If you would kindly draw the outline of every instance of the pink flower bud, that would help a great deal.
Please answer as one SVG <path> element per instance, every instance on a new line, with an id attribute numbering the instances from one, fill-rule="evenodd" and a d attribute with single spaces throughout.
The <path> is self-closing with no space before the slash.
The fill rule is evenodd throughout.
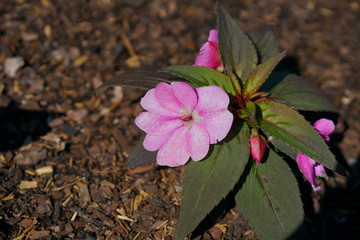
<path id="1" fill-rule="evenodd" d="M 267 145 L 265 140 L 262 136 L 258 135 L 254 135 L 250 137 L 251 154 L 253 158 L 254 158 L 257 163 L 260 163 L 264 155 L 265 150 Z"/>
<path id="2" fill-rule="evenodd" d="M 216 69 L 221 66 L 220 53 L 219 54 L 218 43 L 218 31 L 214 29 L 210 30 L 208 41 L 200 48 L 200 50 L 199 55 L 195 58 L 195 62 L 194 66 L 201 66 Z"/>

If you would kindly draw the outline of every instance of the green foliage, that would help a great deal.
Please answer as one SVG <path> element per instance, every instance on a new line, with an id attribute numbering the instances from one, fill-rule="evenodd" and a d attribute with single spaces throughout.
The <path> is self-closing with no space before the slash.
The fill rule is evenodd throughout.
<path id="1" fill-rule="evenodd" d="M 227 67 L 241 79 L 244 81 L 245 80 L 245 76 L 257 66 L 258 60 L 256 49 L 251 41 L 248 37 L 242 30 L 237 23 L 229 14 L 224 7 L 218 4 L 217 8 L 218 24 L 218 33 L 219 49 L 223 63 L 227 69 Z"/>
<path id="2" fill-rule="evenodd" d="M 213 69 L 205 67 L 193 66 L 182 66 L 178 65 L 176 66 L 170 66 L 162 69 L 162 71 L 167 72 L 172 74 L 186 79 L 194 84 L 199 87 L 203 86 L 216 85 L 220 87 L 225 91 L 231 95 L 236 95 L 230 81 L 229 77 Z"/>
<path id="3" fill-rule="evenodd" d="M 333 104 L 329 100 L 320 90 L 310 82 L 294 74 L 289 74 L 281 81 L 275 86 L 271 89 L 270 94 L 270 98 L 301 110 L 320 111 L 331 111 L 335 112 L 337 111 Z"/>
<path id="4" fill-rule="evenodd" d="M 249 32 L 248 35 L 254 44 L 257 50 L 259 59 L 259 63 L 265 62 L 268 59 L 276 55 L 280 50 L 280 48 L 277 40 L 275 35 L 270 26 L 261 26 Z"/>
<path id="5" fill-rule="evenodd" d="M 126 167 L 133 167 L 139 165 L 148 163 L 152 163 L 156 162 L 156 158 L 157 152 L 151 152 L 146 150 L 143 145 L 144 137 L 142 137 L 139 142 L 136 146 L 134 150 L 131 152 L 127 159 Z"/>
<path id="6" fill-rule="evenodd" d="M 164 73 L 157 72 L 141 71 L 136 71 L 134 72 L 129 72 L 121 74 L 103 83 L 99 88 L 101 88 L 115 86 L 130 87 L 144 89 L 148 90 L 155 87 L 158 83 L 163 82 L 170 83 L 173 81 L 184 81 L 180 79 L 174 79 L 174 77 L 168 74 Z"/>
<path id="7" fill-rule="evenodd" d="M 253 227 L 260 239 L 267 240 L 290 239 L 294 239 L 296 231 L 296 239 L 304 239 L 304 230 L 301 226 L 303 219 L 303 209 L 297 182 L 293 174 L 287 165 L 274 151 L 270 150 L 267 158 L 266 163 L 257 165 L 249 164 L 250 170 L 246 177 L 243 176 L 244 181 L 235 197 L 237 207 L 243 216 L 247 219 L 249 224 Z"/>
<path id="8" fill-rule="evenodd" d="M 198 225 L 215 206 L 232 190 L 239 179 L 248 161 L 249 155 L 249 130 L 246 124 L 243 124 L 240 131 L 234 138 L 229 141 L 224 141 L 220 144 L 214 146 L 212 153 L 206 158 L 199 162 L 192 161 L 187 165 L 183 182 L 183 187 L 179 221 L 176 235 L 176 239 L 182 239 L 197 227 Z M 233 129 L 232 134 L 239 130 Z"/>
<path id="9" fill-rule="evenodd" d="M 251 71 L 246 79 L 244 86 L 243 93 L 244 94 L 248 96 L 252 96 L 261 86 L 266 80 L 275 67 L 281 60 L 285 55 L 285 52 L 281 52 L 270 58 L 265 62 L 264 62 L 256 67 L 255 69 Z"/>
<path id="10" fill-rule="evenodd" d="M 335 169 L 337 162 L 335 158 L 322 138 L 319 134 L 304 118 L 304 117 L 286 105 L 280 103 L 269 101 L 258 102 L 257 105 L 262 112 L 257 117 L 258 124 L 262 129 L 273 137 L 277 138 L 293 147 L 298 151 L 308 156 L 318 162 L 324 165 L 330 169 Z"/>
<path id="11" fill-rule="evenodd" d="M 288 156 L 293 159 L 296 159 L 296 157 L 298 153 L 298 151 L 296 151 L 296 149 L 289 144 L 277 138 L 272 138 L 270 142 L 272 143 L 277 150 L 279 150 L 284 153 Z M 268 136 L 270 136 L 269 133 Z"/>

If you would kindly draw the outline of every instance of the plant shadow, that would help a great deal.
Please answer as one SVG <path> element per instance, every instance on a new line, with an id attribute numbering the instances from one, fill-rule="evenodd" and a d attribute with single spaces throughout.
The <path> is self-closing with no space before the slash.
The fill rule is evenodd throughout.
<path id="1" fill-rule="evenodd" d="M 43 111 L 38 111 L 26 110 L 20 109 L 16 103 L 12 102 L 6 107 L 0 107 L 0 117 L 1 121 L 0 128 L 0 152 L 17 149 L 30 143 L 37 140 L 39 137 L 44 135 L 50 131 L 49 122 L 60 114 Z"/>

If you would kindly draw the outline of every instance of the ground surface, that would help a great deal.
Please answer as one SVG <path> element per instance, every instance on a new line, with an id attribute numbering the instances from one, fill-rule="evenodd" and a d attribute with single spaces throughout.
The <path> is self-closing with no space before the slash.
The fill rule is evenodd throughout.
<path id="1" fill-rule="evenodd" d="M 130 89 L 112 88 L 93 92 L 101 83 L 119 73 L 138 67 L 157 68 L 172 64 L 192 64 L 197 51 L 206 40 L 209 29 L 215 28 L 214 2 L 209 0 L 195 1 L 145 0 L 35 1 L 16 0 L 0 2 L 0 233 L 1 239 L 172 239 L 178 218 L 181 187 L 181 168 L 173 169 L 148 165 L 132 169 L 124 169 L 125 159 L 137 142 L 141 134 L 132 121 L 142 110 L 138 102 L 144 92 Z M 305 1 L 261 0 L 227 1 L 225 5 L 245 30 L 265 24 L 273 25 L 282 47 L 294 58 L 302 75 L 320 87 L 339 109 L 336 132 L 331 143 L 337 158 L 349 164 L 352 175 L 349 180 L 334 175 L 324 182 L 324 192 L 312 196 L 314 204 L 307 205 L 306 223 L 310 239 L 356 239 L 360 232 L 360 195 L 357 161 L 359 157 L 360 113 L 359 85 L 360 73 L 360 5 L 358 1 L 343 1 L 311 0 Z M 231 210 L 219 223 L 199 235 L 196 239 L 256 239 L 256 235 L 235 210 Z"/>

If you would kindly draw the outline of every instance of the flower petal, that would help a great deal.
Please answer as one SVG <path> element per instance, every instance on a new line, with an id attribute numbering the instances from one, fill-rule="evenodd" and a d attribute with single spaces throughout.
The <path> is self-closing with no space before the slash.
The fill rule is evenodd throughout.
<path id="1" fill-rule="evenodd" d="M 158 83 L 155 89 L 155 97 L 158 103 L 163 107 L 168 110 L 176 113 L 180 113 L 181 109 L 181 104 L 177 98 L 174 92 L 172 87 L 168 84 L 163 82 L 159 83 Z"/>
<path id="2" fill-rule="evenodd" d="M 194 66 L 201 66 L 216 69 L 220 66 L 221 66 L 220 55 L 218 50 L 217 45 L 212 42 L 206 42 L 200 49 L 199 53 L 200 54 L 196 56 Z"/>
<path id="3" fill-rule="evenodd" d="M 335 129 L 335 125 L 333 122 L 333 121 L 324 118 L 317 120 L 314 124 L 314 128 L 323 136 L 326 141 L 328 141 L 330 140 L 329 136 Z"/>
<path id="4" fill-rule="evenodd" d="M 298 153 L 296 159 L 297 165 L 298 163 L 299 168 L 304 175 L 305 177 L 310 183 L 315 191 L 319 191 L 320 190 L 320 186 L 318 186 L 315 180 L 314 173 L 315 175 L 314 171 L 313 160 L 305 155 Z"/>
<path id="5" fill-rule="evenodd" d="M 209 33 L 208 41 L 211 42 L 212 42 L 217 45 L 218 43 L 218 31 L 215 29 L 211 29 Z"/>
<path id="6" fill-rule="evenodd" d="M 154 113 L 165 116 L 178 116 L 178 113 L 173 112 L 166 109 L 160 105 L 156 99 L 155 94 L 155 89 L 150 89 L 141 100 L 140 105 L 146 110 L 152 113 Z"/>
<path id="7" fill-rule="evenodd" d="M 181 122 L 181 120 L 177 118 L 166 117 L 148 112 L 142 112 L 137 116 L 135 120 L 135 124 L 142 130 L 147 133 L 153 135 L 163 135 L 175 130 L 176 128 L 180 126 Z"/>
<path id="8" fill-rule="evenodd" d="M 228 108 L 229 102 L 229 97 L 225 91 L 219 87 L 217 86 L 207 86 L 203 87 L 195 88 L 198 95 L 198 103 L 195 109 L 198 111 L 201 116 L 205 113 L 209 113 L 214 112 L 225 110 Z"/>
<path id="9" fill-rule="evenodd" d="M 187 133 L 186 136 L 187 147 L 186 149 L 189 154 L 194 161 L 199 161 L 203 159 L 207 154 L 209 150 L 209 135 L 205 128 L 199 124 L 194 122 L 191 128 Z"/>
<path id="10" fill-rule="evenodd" d="M 143 144 L 144 148 L 149 151 L 156 151 L 160 149 L 163 144 L 167 141 L 170 136 L 171 136 L 172 132 L 167 134 L 161 135 L 153 135 L 147 134 L 145 137 Z"/>
<path id="11" fill-rule="evenodd" d="M 316 162 L 314 166 L 315 175 L 319 177 L 327 178 L 327 176 L 324 166 L 321 164 Z"/>
<path id="12" fill-rule="evenodd" d="M 223 140 L 226 136 L 230 130 L 232 125 L 233 119 L 233 114 L 227 110 L 222 110 L 224 111 L 217 112 L 213 114 L 208 114 L 204 116 L 200 123 L 204 126 L 207 131 L 209 135 L 209 140 L 210 144 L 214 144 Z"/>
<path id="13" fill-rule="evenodd" d="M 198 99 L 196 91 L 191 86 L 186 83 L 182 82 L 172 82 L 171 84 L 174 94 L 178 100 L 181 106 L 181 107 L 185 107 L 187 110 L 192 111 L 195 107 L 197 104 Z"/>
<path id="14" fill-rule="evenodd" d="M 174 167 L 178 166 L 183 165 L 189 160 L 190 154 L 186 152 L 186 134 L 188 130 L 184 127 L 175 130 L 173 134 L 170 136 L 166 143 L 165 143 L 161 146 L 157 155 L 157 163 L 160 165 Z"/>

